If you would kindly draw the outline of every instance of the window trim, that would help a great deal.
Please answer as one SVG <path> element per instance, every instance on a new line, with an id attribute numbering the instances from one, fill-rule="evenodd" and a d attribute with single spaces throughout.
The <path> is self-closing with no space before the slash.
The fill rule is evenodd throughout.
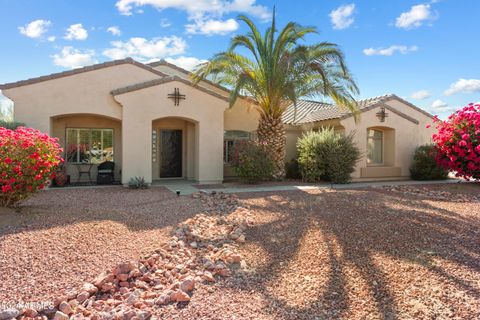
<path id="1" fill-rule="evenodd" d="M 68 136 L 68 131 L 69 129 L 74 130 L 90 130 L 88 131 L 97 130 L 112 130 L 112 149 L 114 150 L 112 158 L 112 162 L 115 162 L 116 157 L 115 146 L 115 129 L 110 127 L 65 127 L 65 153 L 64 157 L 65 161 L 65 164 L 76 165 L 89 164 L 93 164 L 95 163 L 87 162 L 89 163 L 83 162 L 72 162 L 68 161 L 67 153 L 68 141 L 67 142 Z M 103 133 L 102 131 L 102 135 L 103 137 Z M 77 140 L 77 144 L 78 146 L 78 142 Z"/>
<path id="2" fill-rule="evenodd" d="M 228 141 L 232 141 L 234 146 L 236 141 L 243 141 L 248 140 L 251 138 L 252 134 L 251 132 L 240 130 L 226 130 L 224 131 L 223 142 L 223 146 L 224 144 L 223 151 L 223 156 L 222 158 L 224 166 L 232 166 L 231 161 L 230 162 L 226 161 L 226 155 L 227 155 L 229 151 L 228 146 Z M 231 132 L 236 133 L 243 134 L 246 136 L 240 137 L 227 137 L 226 139 L 227 132 Z"/>
<path id="3" fill-rule="evenodd" d="M 374 167 L 385 166 L 385 145 L 384 147 L 385 141 L 385 131 L 381 129 L 377 128 L 367 128 L 367 156 L 366 160 L 367 162 L 367 166 Z M 371 130 L 380 132 L 382 135 L 381 142 L 382 140 L 381 149 L 381 157 L 382 161 L 378 163 L 369 163 L 368 154 L 368 149 L 370 137 L 369 136 L 369 131 Z"/>

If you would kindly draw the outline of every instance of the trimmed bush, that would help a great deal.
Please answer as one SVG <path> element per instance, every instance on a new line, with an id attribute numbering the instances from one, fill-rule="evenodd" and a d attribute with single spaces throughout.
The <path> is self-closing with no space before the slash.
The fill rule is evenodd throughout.
<path id="1" fill-rule="evenodd" d="M 260 181 L 273 179 L 272 178 L 274 171 L 274 162 L 267 146 L 266 145 L 254 140 L 247 140 L 243 141 L 238 141 L 234 146 L 232 164 L 236 174 L 242 182 L 255 183 Z"/>
<path id="2" fill-rule="evenodd" d="M 20 127 L 15 130 L 0 128 L 0 181 L 1 185 L 0 202 L 0 206 L 9 207 L 15 206 L 18 202 L 29 197 L 34 193 L 44 188 L 55 175 L 55 171 L 63 160 L 61 156 L 62 149 L 60 148 L 56 138 L 52 138 L 47 135 L 37 130 L 30 128 Z"/>
<path id="3" fill-rule="evenodd" d="M 418 147 L 415 151 L 412 165 L 410 169 L 411 178 L 414 180 L 441 180 L 446 179 L 448 175 L 448 171 L 438 165 L 436 161 L 437 155 L 437 150 L 434 145 L 424 145 Z"/>
<path id="4" fill-rule="evenodd" d="M 323 128 L 317 132 L 311 131 L 304 134 L 297 143 L 299 155 L 298 160 L 301 174 L 303 179 L 311 182 L 323 179 L 336 183 L 348 183 L 351 179 L 351 173 L 353 173 L 355 166 L 360 157 L 360 152 L 354 142 L 354 134 L 344 135 L 340 133 L 336 133 L 333 128 Z"/>

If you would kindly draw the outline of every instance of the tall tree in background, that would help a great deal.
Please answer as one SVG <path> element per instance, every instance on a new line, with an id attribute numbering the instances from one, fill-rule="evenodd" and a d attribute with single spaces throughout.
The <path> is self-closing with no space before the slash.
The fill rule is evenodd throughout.
<path id="1" fill-rule="evenodd" d="M 247 16 L 240 16 L 239 20 L 248 26 L 249 32 L 232 38 L 229 50 L 214 55 L 208 62 L 199 65 L 192 77 L 196 83 L 208 77 L 219 84 L 232 88 L 230 96 L 230 107 L 241 95 L 252 98 L 260 115 L 257 134 L 259 140 L 271 147 L 272 156 L 275 162 L 274 178 L 281 179 L 285 176 L 284 160 L 286 152 L 286 135 L 281 116 L 290 104 L 295 104 L 300 97 L 330 97 L 335 103 L 356 114 L 357 109 L 354 95 L 358 93 L 358 89 L 345 63 L 343 53 L 336 44 L 325 42 L 309 45 L 300 44 L 308 34 L 318 33 L 315 27 L 304 27 L 291 21 L 280 31 L 276 30 L 275 12 L 274 8 L 271 26 L 262 35 L 255 24 Z M 240 53 L 239 49 L 247 50 L 247 55 Z"/>

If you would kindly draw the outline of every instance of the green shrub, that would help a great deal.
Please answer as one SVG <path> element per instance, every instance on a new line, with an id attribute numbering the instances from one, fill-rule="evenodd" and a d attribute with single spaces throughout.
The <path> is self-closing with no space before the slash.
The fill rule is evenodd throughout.
<path id="1" fill-rule="evenodd" d="M 297 159 L 291 159 L 290 161 L 285 164 L 285 166 L 286 178 L 291 179 L 301 179 L 302 177 L 301 173 L 300 172 L 300 168 Z"/>
<path id="2" fill-rule="evenodd" d="M 323 179 L 328 180 L 334 183 L 348 183 L 351 179 L 351 173 L 353 173 L 356 163 L 360 157 L 360 152 L 354 141 L 354 134 L 344 135 L 340 133 L 336 133 L 333 128 L 323 128 L 317 132 L 311 131 L 306 133 L 298 140 L 297 145 L 299 156 L 298 160 L 301 174 L 303 179 L 311 182 Z"/>
<path id="3" fill-rule="evenodd" d="M 134 189 L 146 189 L 149 187 L 144 178 L 145 177 L 134 177 L 130 179 L 128 183 L 129 188 Z"/>
<path id="4" fill-rule="evenodd" d="M 0 127 L 6 128 L 7 129 L 14 130 L 18 128 L 19 127 L 23 127 L 26 125 L 23 123 L 14 121 L 10 121 L 0 120 Z"/>
<path id="5" fill-rule="evenodd" d="M 233 152 L 232 164 L 236 174 L 240 179 L 241 181 L 249 183 L 255 183 L 264 180 L 268 180 L 272 178 L 274 170 L 274 163 L 269 148 L 264 144 L 262 144 L 257 141 L 249 140 L 241 141 L 236 143 Z"/>
<path id="6" fill-rule="evenodd" d="M 436 161 L 437 153 L 437 149 L 432 145 L 424 145 L 418 147 L 415 151 L 412 165 L 410 169 L 411 178 L 415 180 L 441 180 L 446 179 L 448 175 L 448 171 L 438 166 Z"/>

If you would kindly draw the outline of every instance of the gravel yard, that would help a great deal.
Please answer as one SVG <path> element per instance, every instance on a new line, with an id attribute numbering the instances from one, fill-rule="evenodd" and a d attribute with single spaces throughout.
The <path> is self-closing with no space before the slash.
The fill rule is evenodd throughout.
<path id="1" fill-rule="evenodd" d="M 132 190 L 120 187 L 102 188 L 58 189 L 40 193 L 22 205 L 20 213 L 0 215 L 0 302 L 10 301 L 41 302 L 50 301 L 59 290 L 77 287 L 106 269 L 111 268 L 114 264 L 131 259 L 137 259 L 141 253 L 150 252 L 169 236 L 171 228 L 198 212 L 197 202 L 190 198 L 178 197 L 165 189 L 157 187 L 146 190 Z"/>
<path id="2" fill-rule="evenodd" d="M 480 205 L 478 184 L 385 187 L 335 191 L 295 191 L 268 193 L 243 193 L 239 195 L 241 204 L 253 214 L 252 224 L 245 230 L 246 240 L 238 249 L 247 266 L 234 271 L 232 276 L 208 286 L 197 286 L 189 303 L 169 304 L 155 309 L 154 315 L 162 319 L 445 319 L 478 319 L 480 315 Z M 119 188 L 57 190 L 45 192 L 28 201 L 20 214 L 3 216 L 0 222 L 0 301 L 48 301 L 58 289 L 76 287 L 117 263 L 129 259 L 136 259 L 143 252 L 150 252 L 169 236 L 172 228 L 201 210 L 200 200 L 188 197 L 177 197 L 159 188 L 140 191 Z"/>

